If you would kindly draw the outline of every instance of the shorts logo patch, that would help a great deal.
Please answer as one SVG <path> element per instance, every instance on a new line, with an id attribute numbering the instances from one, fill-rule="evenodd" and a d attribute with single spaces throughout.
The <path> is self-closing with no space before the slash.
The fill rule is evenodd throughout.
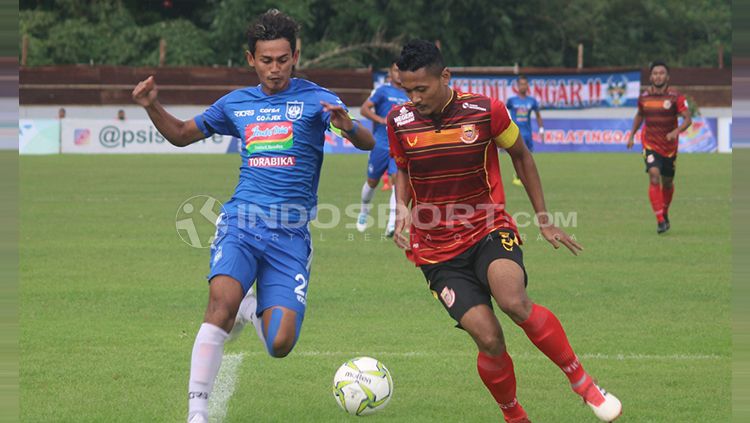
<path id="1" fill-rule="evenodd" d="M 445 305 L 449 308 L 453 306 L 455 302 L 455 292 L 451 289 L 447 287 L 444 287 L 440 295 Z"/>
<path id="2" fill-rule="evenodd" d="M 653 163 L 655 159 L 656 158 L 652 155 L 654 154 L 649 154 L 646 159 L 647 163 Z"/>
<path id="3" fill-rule="evenodd" d="M 510 252 L 513 251 L 514 246 L 517 244 L 517 241 L 513 235 L 507 232 L 500 232 L 501 240 L 501 242 L 505 250 Z"/>

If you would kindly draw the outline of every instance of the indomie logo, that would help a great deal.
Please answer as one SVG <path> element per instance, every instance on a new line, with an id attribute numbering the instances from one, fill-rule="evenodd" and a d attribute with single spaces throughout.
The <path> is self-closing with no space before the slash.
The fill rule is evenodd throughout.
<path id="1" fill-rule="evenodd" d="M 258 123 L 248 124 L 245 128 L 245 146 L 248 152 L 275 150 L 285 150 L 291 148 L 293 144 L 293 126 L 292 122 L 282 121 L 283 122 L 265 123 Z"/>

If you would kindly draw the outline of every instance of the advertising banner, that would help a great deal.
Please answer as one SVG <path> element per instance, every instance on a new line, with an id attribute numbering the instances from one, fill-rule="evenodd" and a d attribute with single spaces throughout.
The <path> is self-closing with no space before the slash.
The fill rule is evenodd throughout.
<path id="1" fill-rule="evenodd" d="M 60 154 L 60 120 L 56 119 L 22 119 L 18 121 L 19 127 L 19 154 L 25 155 L 30 154 Z"/>

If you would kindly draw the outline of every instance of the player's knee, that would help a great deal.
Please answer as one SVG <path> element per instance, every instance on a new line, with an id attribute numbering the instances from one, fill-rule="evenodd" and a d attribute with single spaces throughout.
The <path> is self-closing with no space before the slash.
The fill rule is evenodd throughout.
<path id="1" fill-rule="evenodd" d="M 517 323 L 525 321 L 529 317 L 532 306 L 531 300 L 524 296 L 525 297 L 507 298 L 502 300 L 498 304 L 502 311 L 507 315 L 515 322 Z"/>
<path id="2" fill-rule="evenodd" d="M 282 309 L 275 308 L 270 310 L 271 315 L 265 339 L 268 352 L 272 357 L 279 358 L 286 357 L 293 349 L 297 341 L 301 326 L 302 316 L 297 313 L 293 320 L 283 318 L 285 313 Z"/>
<path id="3" fill-rule="evenodd" d="M 273 357 L 278 358 L 282 358 L 287 356 L 292 350 L 296 344 L 296 340 L 294 336 L 285 336 L 283 337 L 277 336 L 269 347 L 269 354 Z"/>
<path id="4" fill-rule="evenodd" d="M 236 315 L 236 311 L 232 311 L 229 305 L 221 302 L 209 301 L 205 316 L 205 321 L 214 325 L 222 328 L 225 330 L 231 329 L 233 323 Z"/>
<path id="5" fill-rule="evenodd" d="M 479 350 L 483 353 L 490 355 L 501 355 L 505 350 L 505 345 L 501 334 L 493 332 L 488 332 L 473 336 Z"/>

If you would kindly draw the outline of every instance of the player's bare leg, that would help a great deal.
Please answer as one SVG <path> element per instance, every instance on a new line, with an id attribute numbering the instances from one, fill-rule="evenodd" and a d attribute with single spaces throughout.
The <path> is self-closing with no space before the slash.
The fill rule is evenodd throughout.
<path id="1" fill-rule="evenodd" d="M 371 202 L 378 184 L 379 180 L 371 178 L 367 178 L 366 182 L 363 185 L 361 195 L 361 209 L 356 223 L 356 227 L 359 232 L 363 232 L 368 228 L 367 222 L 371 206 Z"/>
<path id="2" fill-rule="evenodd" d="M 262 313 L 263 332 L 266 342 L 267 349 L 270 355 L 278 358 L 282 358 L 288 355 L 295 345 L 299 335 L 302 321 L 302 317 L 294 310 L 280 306 L 275 306 L 267 309 Z"/>
<path id="3" fill-rule="evenodd" d="M 663 214 L 664 220 L 666 224 L 666 230 L 670 230 L 670 223 L 668 215 L 669 208 L 671 203 L 674 191 L 674 186 L 673 181 L 674 177 L 666 176 L 662 176 L 661 180 L 661 184 L 663 201 Z"/>
<path id="4" fill-rule="evenodd" d="M 211 279 L 208 304 L 203 322 L 196 337 L 192 353 L 188 395 L 189 404 L 188 421 L 192 423 L 203 422 L 208 422 L 208 401 L 222 360 L 224 345 L 232 326 L 243 295 L 242 287 L 239 281 L 225 275 L 218 275 Z"/>
<path id="5" fill-rule="evenodd" d="M 652 208 L 657 220 L 657 234 L 665 233 L 668 228 L 663 215 L 664 211 L 664 203 L 661 184 L 662 178 L 659 167 L 652 167 L 648 169 L 649 181 L 649 197 Z"/>
<path id="6" fill-rule="evenodd" d="M 580 395 L 592 409 L 597 417 L 603 421 L 613 421 L 621 414 L 622 408 L 620 401 L 613 395 L 604 391 L 596 385 L 590 375 L 586 373 L 572 349 L 562 326 L 556 316 L 545 307 L 532 303 L 526 292 L 524 271 L 516 262 L 506 259 L 499 259 L 492 262 L 488 269 L 488 278 L 492 294 L 502 311 L 521 327 L 535 346 L 560 368 L 569 380 L 573 391 Z"/>
<path id="7" fill-rule="evenodd" d="M 495 315 L 488 306 L 482 304 L 470 308 L 462 317 L 460 321 L 461 325 L 473 339 L 479 350 L 477 361 L 477 369 L 481 379 L 494 398 L 503 413 L 506 422 L 513 423 L 528 423 L 529 421 L 526 413 L 516 398 L 516 380 L 512 360 L 507 352 L 501 327 Z"/>

